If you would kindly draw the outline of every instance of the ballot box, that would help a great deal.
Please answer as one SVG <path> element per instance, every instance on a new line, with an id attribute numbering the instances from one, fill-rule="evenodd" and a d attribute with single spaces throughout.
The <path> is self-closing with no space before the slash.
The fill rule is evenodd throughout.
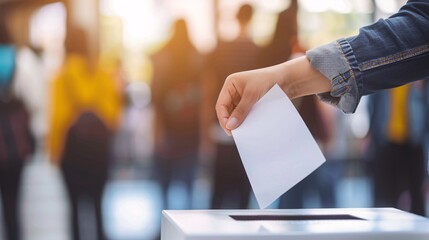
<path id="1" fill-rule="evenodd" d="M 322 209 L 282 210 L 276 209 L 264 210 L 163 210 L 161 236 L 161 240 L 201 240 L 206 239 L 215 240 L 233 240 L 244 239 L 249 240 L 260 239 L 305 240 L 423 240 L 429 240 L 429 219 L 392 208 L 376 208 L 372 209 Z"/>

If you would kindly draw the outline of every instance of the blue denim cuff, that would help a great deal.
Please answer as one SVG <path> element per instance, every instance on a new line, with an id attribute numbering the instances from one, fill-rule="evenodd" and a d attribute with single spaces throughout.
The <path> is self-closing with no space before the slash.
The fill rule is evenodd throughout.
<path id="1" fill-rule="evenodd" d="M 358 87 L 358 83 L 361 77 L 360 72 L 357 66 L 357 62 L 350 45 L 346 39 L 339 39 L 339 40 L 307 51 L 306 55 L 309 60 L 311 65 L 319 71 L 331 81 L 332 89 L 330 93 L 326 93 L 318 94 L 321 100 L 327 102 L 336 106 L 346 113 L 354 113 L 360 100 L 361 95 Z"/>

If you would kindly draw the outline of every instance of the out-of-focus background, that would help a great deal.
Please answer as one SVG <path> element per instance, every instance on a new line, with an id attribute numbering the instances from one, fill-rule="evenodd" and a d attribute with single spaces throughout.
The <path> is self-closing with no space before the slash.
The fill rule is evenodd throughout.
<path id="1" fill-rule="evenodd" d="M 214 104 L 225 77 L 234 72 L 272 65 L 304 54 L 306 50 L 334 40 L 356 34 L 359 28 L 395 13 L 405 1 L 395 0 L 150 0 L 0 0 L 0 201 L 0 239 L 56 240 L 81 239 L 160 239 L 161 209 L 193 209 L 258 208 L 233 141 L 219 129 L 214 112 Z M 346 115 L 312 96 L 297 99 L 294 103 L 327 158 L 326 163 L 269 207 L 276 208 L 360 207 L 395 207 L 421 215 L 429 216 L 429 185 L 427 181 L 427 148 L 429 105 L 427 84 L 422 81 L 363 98 L 355 114 Z"/>

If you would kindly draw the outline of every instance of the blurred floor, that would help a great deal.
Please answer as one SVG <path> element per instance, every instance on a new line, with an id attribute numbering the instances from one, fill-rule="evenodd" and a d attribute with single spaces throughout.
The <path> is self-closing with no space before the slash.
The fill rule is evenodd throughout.
<path id="1" fill-rule="evenodd" d="M 69 239 L 66 234 L 67 228 L 67 220 L 65 217 L 68 213 L 67 201 L 62 183 L 61 177 L 56 168 L 44 161 L 39 160 L 30 162 L 25 169 L 23 174 L 21 194 L 21 214 L 23 235 L 23 239 L 28 239 L 65 240 Z"/>
<path id="2" fill-rule="evenodd" d="M 111 240 L 156 239 L 159 235 L 161 206 L 160 191 L 159 187 L 154 181 L 142 179 L 134 176 L 131 170 L 124 170 L 107 185 L 104 200 L 105 223 L 107 234 Z M 62 184 L 62 179 L 58 171 L 46 161 L 38 160 L 29 163 L 23 176 L 22 201 L 22 212 L 24 240 L 68 240 L 68 204 Z M 369 180 L 362 178 L 348 178 L 341 181 L 336 187 L 338 207 L 369 207 L 371 202 L 370 185 Z M 208 207 L 209 194 L 210 190 L 208 182 L 201 178 L 195 184 L 195 194 L 194 198 L 195 208 L 203 209 Z M 177 200 L 181 190 L 180 186 L 176 184 L 172 191 L 175 195 Z M 317 206 L 317 197 L 309 199 L 308 205 Z M 83 228 L 83 234 L 91 236 L 92 229 Z M 252 196 L 250 208 L 256 208 L 257 204 Z M 3 223 L 1 219 L 0 226 L 0 233 L 3 233 Z M 426 205 L 429 212 L 429 198 Z M 180 200 L 176 206 L 180 209 Z M 4 240 L 4 237 L 0 235 L 0 239 Z"/>
<path id="3" fill-rule="evenodd" d="M 104 212 L 106 235 L 112 240 L 156 239 L 159 237 L 161 217 L 161 209 L 162 203 L 160 189 L 157 183 L 151 180 L 144 179 L 132 169 L 127 170 L 122 169 L 115 172 L 114 179 L 107 184 L 105 191 L 103 208 Z M 21 204 L 22 227 L 24 240 L 69 240 L 68 223 L 68 200 L 64 189 L 62 177 L 57 169 L 46 161 L 40 159 L 28 163 L 23 174 Z M 206 180 L 200 179 L 195 182 L 195 208 L 207 208 L 210 189 Z M 179 209 L 181 205 L 180 198 L 182 190 L 180 185 L 174 184 L 171 190 L 171 196 L 175 196 L 174 207 Z M 92 240 L 95 232 L 84 224 L 82 234 Z M 5 240 L 4 233 L 3 219 L 0 218 L 0 240 Z M 83 219 L 91 217 L 86 210 L 82 215 Z M 84 210 L 88 206 L 82 206 Z M 0 216 L 2 215 L 0 206 Z"/>

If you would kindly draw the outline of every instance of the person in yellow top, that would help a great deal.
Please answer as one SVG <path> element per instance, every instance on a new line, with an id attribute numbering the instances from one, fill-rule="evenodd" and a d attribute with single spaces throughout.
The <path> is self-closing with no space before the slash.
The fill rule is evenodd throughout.
<path id="1" fill-rule="evenodd" d="M 66 47 L 67 55 L 63 66 L 53 81 L 51 91 L 50 132 L 48 142 L 48 149 L 52 162 L 61 169 L 69 195 L 71 207 L 72 239 L 80 239 L 79 220 L 79 206 L 82 199 L 89 200 L 95 209 L 95 226 L 97 230 L 98 239 L 105 239 L 102 220 L 101 202 L 104 186 L 107 180 L 113 134 L 118 124 L 120 117 L 122 105 L 120 90 L 114 77 L 89 61 L 84 32 L 77 29 L 70 29 L 66 41 Z"/>
<path id="2" fill-rule="evenodd" d="M 51 159 L 54 163 L 58 163 L 63 147 L 64 140 L 67 130 L 76 119 L 80 113 L 87 110 L 92 111 L 100 117 L 106 124 L 109 128 L 113 130 L 117 128 L 122 106 L 121 95 L 114 78 L 101 68 L 93 66 L 89 63 L 87 51 L 82 43 L 78 43 L 79 39 L 85 41 L 83 36 L 77 37 L 83 34 L 74 34 L 73 40 L 70 39 L 66 45 L 67 49 L 67 56 L 64 65 L 54 79 L 52 85 L 52 91 L 50 118 L 50 136 L 48 142 L 48 146 Z M 79 32 L 78 29 L 73 31 Z"/>

